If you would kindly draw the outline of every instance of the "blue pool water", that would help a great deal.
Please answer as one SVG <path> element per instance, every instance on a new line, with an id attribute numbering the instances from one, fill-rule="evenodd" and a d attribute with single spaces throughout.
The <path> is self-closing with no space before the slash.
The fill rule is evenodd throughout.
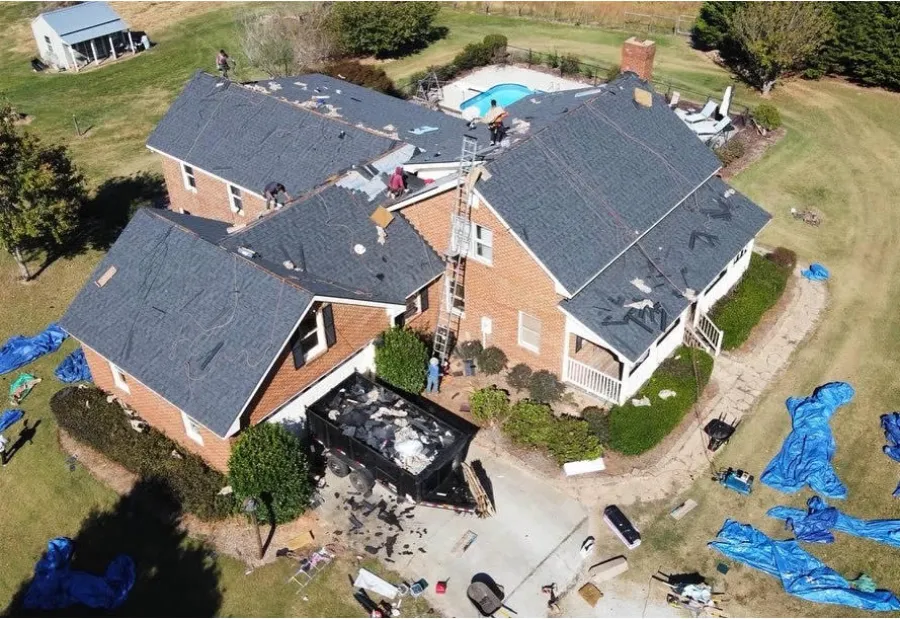
<path id="1" fill-rule="evenodd" d="M 519 84 L 508 83 L 495 85 L 488 90 L 466 100 L 460 105 L 460 109 L 464 111 L 474 106 L 478 111 L 478 116 L 483 116 L 488 110 L 492 99 L 496 100 L 498 105 L 505 107 L 535 92 L 527 87 Z"/>

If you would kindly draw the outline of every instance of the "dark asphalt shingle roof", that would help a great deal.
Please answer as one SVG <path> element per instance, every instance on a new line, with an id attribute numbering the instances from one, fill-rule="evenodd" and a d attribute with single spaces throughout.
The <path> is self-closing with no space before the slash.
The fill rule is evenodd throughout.
<path id="1" fill-rule="evenodd" d="M 60 322 L 65 330 L 218 435 L 225 435 L 312 299 L 312 295 L 263 270 L 242 257 L 218 247 L 145 208 L 137 213 L 72 303 Z M 100 289 L 94 281 L 111 266 L 116 266 L 116 274 Z"/>
<path id="2" fill-rule="evenodd" d="M 573 294 L 695 189 L 721 167 L 717 157 L 671 112 L 662 96 L 654 93 L 652 108 L 644 108 L 633 102 L 633 89 L 653 90 L 633 74 L 626 74 L 591 95 L 578 97 L 576 93 L 544 96 L 540 105 L 527 98 L 510 107 L 510 148 L 487 165 L 491 179 L 479 181 L 478 190 L 564 286 Z M 536 130 L 520 122 L 548 101 L 551 105 L 535 124 Z M 525 114 L 519 118 L 520 105 Z"/>
<path id="3" fill-rule="evenodd" d="M 341 118 L 353 125 L 361 125 L 372 130 L 393 135 L 396 139 L 417 146 L 422 152 L 417 154 L 410 163 L 439 163 L 459 160 L 463 134 L 475 135 L 484 146 L 489 140 L 489 133 L 485 125 L 481 124 L 473 129 L 468 129 L 466 121 L 423 106 L 335 78 L 319 74 L 306 74 L 297 76 L 257 82 L 260 86 L 270 89 L 273 95 L 283 97 L 291 102 L 308 103 L 317 101 L 325 109 L 327 105 L 333 105 Z M 411 132 L 422 127 L 435 127 L 438 131 L 429 131 L 418 135 Z M 277 90 L 271 90 L 272 83 L 281 87 Z"/>
<path id="4" fill-rule="evenodd" d="M 317 187 L 334 175 L 354 165 L 371 159 L 397 146 L 394 140 L 314 112 L 244 86 L 203 73 L 197 72 L 148 138 L 148 146 L 259 194 L 270 181 L 280 181 L 294 197 Z"/>
<path id="5" fill-rule="evenodd" d="M 736 192 L 725 199 L 724 194 L 731 188 L 719 178 L 713 178 L 616 260 L 578 294 L 560 305 L 631 361 L 639 359 L 658 337 L 663 334 L 690 302 L 684 292 L 691 291 L 698 294 L 706 289 L 735 256 L 768 222 L 770 215 L 746 197 Z M 654 302 L 654 308 L 639 309 L 623 307 L 628 303 L 639 302 L 646 299 Z M 638 278 L 651 289 L 650 293 L 643 292 L 631 282 Z"/>

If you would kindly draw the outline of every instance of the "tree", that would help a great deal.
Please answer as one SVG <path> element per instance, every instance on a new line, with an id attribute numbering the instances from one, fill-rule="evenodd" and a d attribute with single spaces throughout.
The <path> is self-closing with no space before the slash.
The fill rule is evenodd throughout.
<path id="1" fill-rule="evenodd" d="M 26 260 L 26 252 L 36 249 L 50 250 L 55 246 L 62 245 L 77 226 L 78 215 L 85 198 L 84 180 L 71 161 L 64 146 L 44 146 L 37 137 L 18 131 L 14 124 L 15 113 L 7 101 L 0 103 L 0 245 L 13 256 L 19 267 L 22 280 L 28 280 L 31 276 Z"/>
<path id="2" fill-rule="evenodd" d="M 381 57 L 395 56 L 413 52 L 423 48 L 439 35 L 439 30 L 433 26 L 433 21 L 440 10 L 440 3 L 420 2 L 368 1 L 370 2 L 340 2 L 334 4 L 332 26 L 347 51 L 354 54 L 369 54 Z"/>
<path id="3" fill-rule="evenodd" d="M 838 2 L 830 5 L 835 16 L 835 34 L 825 50 L 821 70 L 845 75 L 867 85 L 881 86 L 900 91 L 900 4 L 893 2 Z"/>
<path id="4" fill-rule="evenodd" d="M 331 5 L 324 3 L 300 3 L 281 6 L 271 12 L 249 11 L 238 17 L 238 27 L 241 46 L 250 63 L 273 77 L 290 75 L 319 69 L 322 64 L 333 59 L 337 52 L 337 39 L 329 25 L 331 21 Z"/>
<path id="5" fill-rule="evenodd" d="M 803 69 L 822 48 L 833 32 L 833 17 L 830 8 L 826 5 L 809 2 L 753 2 L 742 4 L 728 19 L 729 37 L 733 42 L 733 49 L 723 50 L 723 58 L 750 83 L 767 95 L 779 77 Z"/>
<path id="6" fill-rule="evenodd" d="M 325 65 L 322 69 L 322 73 L 341 79 L 354 84 L 378 91 L 396 97 L 403 97 L 397 89 L 394 83 L 382 68 L 371 65 L 365 65 L 353 60 L 343 60 Z"/>
<path id="7" fill-rule="evenodd" d="M 312 490 L 305 451 L 299 439 L 280 424 L 272 423 L 262 423 L 244 430 L 232 451 L 229 461 L 229 478 L 235 494 L 241 501 L 250 498 L 261 500 L 268 512 L 271 523 L 282 523 L 291 521 L 303 513 L 309 505 Z"/>
<path id="8" fill-rule="evenodd" d="M 721 1 L 704 2 L 700 9 L 698 16 L 691 33 L 693 46 L 700 50 L 707 51 L 715 49 L 721 50 L 726 43 L 729 33 L 729 22 L 734 12 L 744 3 Z"/>

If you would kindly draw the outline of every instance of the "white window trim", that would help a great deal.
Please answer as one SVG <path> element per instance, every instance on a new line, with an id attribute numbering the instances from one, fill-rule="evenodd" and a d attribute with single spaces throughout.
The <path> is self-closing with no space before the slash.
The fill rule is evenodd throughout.
<path id="1" fill-rule="evenodd" d="M 200 424 L 198 423 L 182 411 L 181 414 L 186 435 L 191 439 L 200 445 L 204 445 L 203 437 L 200 431 Z"/>
<path id="2" fill-rule="evenodd" d="M 186 163 L 182 162 L 181 165 L 181 170 L 184 186 L 186 190 L 196 193 L 197 191 L 196 186 L 192 186 L 189 181 L 189 177 L 194 180 L 194 185 L 196 185 L 196 171 L 194 167 Z M 189 166 L 191 170 L 190 174 L 187 170 Z"/>
<path id="3" fill-rule="evenodd" d="M 112 374 L 113 380 L 117 388 L 126 393 L 130 393 L 130 388 L 126 381 L 126 376 L 123 371 L 111 362 L 108 363 Z"/>
<path id="4" fill-rule="evenodd" d="M 481 321 L 481 325 L 482 343 L 483 347 L 487 347 L 487 341 L 489 336 L 493 334 L 492 322 L 492 318 L 487 316 L 482 316 Z"/>
<path id="5" fill-rule="evenodd" d="M 304 358 L 306 364 L 327 350 L 327 344 L 325 340 L 325 334 L 323 313 L 320 308 L 316 313 L 316 323 L 317 345 L 305 353 Z"/>
<path id="6" fill-rule="evenodd" d="M 493 258 L 493 231 L 489 228 L 472 222 L 470 234 L 470 248 L 468 254 L 473 260 L 488 266 L 493 266 L 492 256 Z M 477 254 L 477 248 L 478 244 L 490 248 L 491 258 L 487 259 Z M 490 242 L 486 243 L 478 239 L 477 232 L 478 227 L 485 231 L 490 235 Z"/>
<path id="7" fill-rule="evenodd" d="M 523 317 L 527 316 L 541 323 L 540 319 L 522 311 L 519 311 L 518 316 L 518 345 L 526 349 L 536 353 L 540 352 L 539 344 L 537 347 L 523 340 L 522 335 L 524 330 Z M 538 332 L 538 339 L 539 341 L 542 333 Z"/>
<path id="8" fill-rule="evenodd" d="M 228 183 L 226 189 L 228 195 L 231 211 L 241 216 L 244 216 L 243 203 L 243 193 L 240 188 L 235 185 Z M 233 190 L 237 190 L 238 195 L 233 194 Z M 236 204 L 236 201 L 240 201 L 240 205 Z"/>

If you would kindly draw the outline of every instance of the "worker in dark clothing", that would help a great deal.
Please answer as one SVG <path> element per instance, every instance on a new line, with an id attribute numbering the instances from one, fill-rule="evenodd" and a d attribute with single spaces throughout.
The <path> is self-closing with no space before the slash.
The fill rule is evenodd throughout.
<path id="1" fill-rule="evenodd" d="M 292 199 L 290 195 L 286 192 L 284 185 L 278 182 L 271 182 L 265 186 L 264 192 L 264 196 L 266 200 L 265 207 L 268 211 L 274 203 L 274 209 L 279 209 Z"/>
<path id="2" fill-rule="evenodd" d="M 499 144 L 505 133 L 505 128 L 503 125 L 503 121 L 508 115 L 504 108 L 498 105 L 496 100 L 492 99 L 490 103 L 490 108 L 483 118 L 484 122 L 487 124 L 490 131 L 491 141 L 491 145 Z"/>
<path id="3" fill-rule="evenodd" d="M 219 51 L 216 57 L 216 63 L 217 69 L 223 78 L 228 79 L 228 71 L 231 69 L 230 58 L 227 53 L 223 50 L 219 50 Z"/>
<path id="4" fill-rule="evenodd" d="M 388 185 L 388 190 L 392 198 L 396 198 L 408 191 L 408 184 L 405 172 L 401 166 L 397 166 L 392 174 L 389 178 Z"/>

